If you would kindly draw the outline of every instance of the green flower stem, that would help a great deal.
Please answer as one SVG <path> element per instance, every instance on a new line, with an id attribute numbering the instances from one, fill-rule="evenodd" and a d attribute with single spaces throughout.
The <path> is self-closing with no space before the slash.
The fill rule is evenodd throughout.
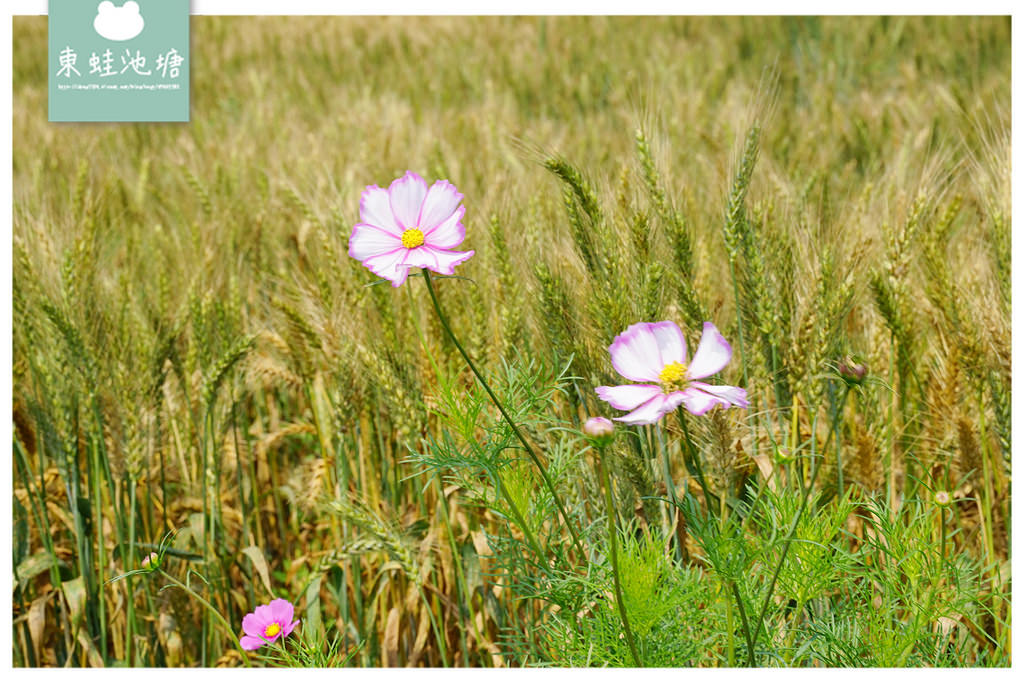
<path id="1" fill-rule="evenodd" d="M 157 572 L 176 587 L 182 590 L 205 606 L 210 613 L 217 619 L 231 639 L 235 639 L 237 635 L 232 627 L 215 607 L 189 587 L 170 575 L 161 568 L 157 567 Z M 239 646 L 239 651 L 246 666 L 250 666 L 250 662 L 244 649 Z"/>
<path id="2" fill-rule="evenodd" d="M 540 473 L 546 486 L 550 493 L 581 556 L 585 556 L 580 540 L 572 526 L 571 521 L 539 457 L 520 431 L 477 368 L 452 331 L 447 319 L 442 310 L 436 295 L 429 270 L 424 268 L 422 272 L 431 300 L 442 326 L 462 356 L 477 379 L 527 452 Z"/>
<path id="3" fill-rule="evenodd" d="M 677 419 L 682 428 L 685 442 L 687 447 L 683 454 L 685 463 L 687 468 L 700 484 L 709 512 L 715 512 L 715 506 L 718 502 L 718 497 L 711 493 L 705 478 L 697 451 L 692 441 L 688 428 L 687 420 L 682 408 L 677 408 Z"/>
<path id="4" fill-rule="evenodd" d="M 539 544 L 511 496 L 507 495 L 504 488 L 499 482 L 496 487 L 499 496 L 503 498 L 508 504 L 516 523 L 520 525 L 526 538 L 527 542 L 539 558 L 544 556 Z M 413 322 L 422 347 L 435 373 L 438 377 L 442 376 L 441 370 L 427 344 L 415 307 L 411 306 Z M 442 503 L 440 507 L 445 517 L 445 525 L 449 527 L 448 531 L 451 538 L 453 550 L 455 546 L 454 539 L 451 535 L 451 531 L 445 505 Z M 440 499 L 444 497 L 439 483 L 435 481 Z M 456 565 L 461 566 L 457 552 L 454 556 Z M 463 576 L 460 568 L 456 576 Z M 409 294 L 410 304 L 412 304 L 412 295 Z"/>
<path id="5" fill-rule="evenodd" d="M 808 486 L 804 489 L 800 506 L 791 524 L 783 544 L 781 555 L 773 573 L 771 581 L 759 614 L 752 641 L 756 643 L 764 626 L 764 619 L 771 601 L 775 586 L 798 526 L 800 520 L 806 508 L 820 468 L 820 463 L 828 449 L 832 436 L 836 433 L 838 426 L 838 412 L 833 416 L 832 427 L 823 448 L 821 457 L 815 457 L 814 431 L 812 429 L 812 466 Z M 840 405 L 844 405 L 849 391 L 849 386 L 845 386 Z M 794 397 L 794 411 L 797 403 L 796 397 Z"/>
<path id="6" fill-rule="evenodd" d="M 940 544 L 940 565 L 945 565 L 946 559 L 946 537 L 945 514 L 945 506 L 939 506 L 939 522 Z"/>
<path id="7" fill-rule="evenodd" d="M 545 554 L 529 525 L 525 516 L 519 509 L 511 495 L 506 492 L 505 487 L 501 485 L 499 480 L 498 487 L 502 498 L 508 503 L 510 511 L 516 523 L 520 526 L 527 541 L 539 560 L 544 559 Z"/>
<path id="8" fill-rule="evenodd" d="M 733 619 L 733 612 L 731 596 L 725 597 L 726 613 L 726 631 L 727 635 L 726 650 L 726 661 L 729 668 L 735 667 L 735 631 Z"/>
<path id="9" fill-rule="evenodd" d="M 706 482 L 697 451 L 690 435 L 686 418 L 682 408 L 679 408 L 677 414 L 678 421 L 682 427 L 686 444 L 686 448 L 684 452 L 684 460 L 688 468 L 692 470 L 702 489 L 709 512 L 713 512 L 715 508 L 714 501 L 719 501 L 718 509 L 720 524 L 724 524 L 728 513 L 727 501 L 725 495 L 719 498 L 712 494 Z M 754 648 L 756 637 L 751 635 L 749 623 L 744 605 L 737 585 L 730 581 L 734 597 L 736 601 L 748 654 L 748 667 L 756 667 L 757 663 Z M 729 616 L 731 622 L 731 607 L 729 607 Z M 730 639 L 733 631 L 730 627 Z M 732 641 L 730 640 L 730 649 L 732 648 Z"/>
<path id="10" fill-rule="evenodd" d="M 677 560 L 681 560 L 684 553 L 683 540 L 680 536 L 678 525 L 672 518 L 680 512 L 679 503 L 676 494 L 675 485 L 671 475 L 669 456 L 664 431 L 659 423 L 655 426 L 662 457 L 663 474 L 672 512 L 669 516 L 669 523 L 671 527 L 671 534 L 675 541 L 675 556 Z"/>
<path id="11" fill-rule="evenodd" d="M 611 562 L 616 601 L 628 645 L 636 666 L 640 668 L 644 666 L 639 656 L 625 606 L 620 582 L 617 555 L 617 543 L 616 514 L 612 497 L 610 479 L 603 462 L 607 451 L 603 448 L 599 448 L 597 462 L 604 492 L 607 515 L 609 542 L 609 552 Z"/>
<path id="12" fill-rule="evenodd" d="M 730 583 L 737 605 L 748 654 L 748 667 L 756 667 L 757 663 L 754 648 L 754 642 L 750 630 L 749 623 L 743 601 L 738 587 L 736 583 L 731 581 Z"/>
<path id="13" fill-rule="evenodd" d="M 735 600 L 747 649 L 747 667 L 753 667 L 757 666 L 749 624 L 742 598 L 737 583 L 729 577 L 727 584 L 730 589 Z M 735 666 L 735 633 L 733 625 L 733 616 L 732 603 L 726 598 L 729 641 L 728 646 L 729 666 Z M 728 522 L 729 512 L 726 496 L 724 492 L 720 499 L 719 517 L 720 521 L 720 529 L 724 529 Z"/>
<path id="14" fill-rule="evenodd" d="M 836 436 L 836 450 L 837 470 L 838 500 L 842 501 L 844 494 L 843 462 L 841 452 L 841 435 L 836 434 L 837 426 L 841 421 L 850 389 L 849 385 L 844 385 L 845 388 L 833 418 L 833 429 L 829 437 L 830 439 L 834 433 Z"/>

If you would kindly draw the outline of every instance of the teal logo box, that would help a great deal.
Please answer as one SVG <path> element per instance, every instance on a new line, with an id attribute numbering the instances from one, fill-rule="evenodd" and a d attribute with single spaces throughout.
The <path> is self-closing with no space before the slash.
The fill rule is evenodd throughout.
<path id="1" fill-rule="evenodd" d="M 48 0 L 49 54 L 49 120 L 53 122 L 183 122 L 189 120 L 189 0 Z"/>

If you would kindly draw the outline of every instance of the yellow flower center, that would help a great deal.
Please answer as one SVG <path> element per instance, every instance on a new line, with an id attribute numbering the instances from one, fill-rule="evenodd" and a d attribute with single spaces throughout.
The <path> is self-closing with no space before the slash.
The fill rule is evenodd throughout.
<path id="1" fill-rule="evenodd" d="M 279 634 L 281 630 L 281 626 L 275 622 L 267 626 L 264 632 L 264 636 L 269 639 L 273 638 Z"/>
<path id="2" fill-rule="evenodd" d="M 424 242 L 424 236 L 422 231 L 417 228 L 412 228 L 404 231 L 401 238 L 403 247 L 410 249 L 421 246 Z"/>
<path id="3" fill-rule="evenodd" d="M 659 374 L 659 380 L 666 392 L 671 392 L 678 391 L 684 388 L 686 384 L 687 368 L 682 362 L 673 362 L 666 365 Z"/>

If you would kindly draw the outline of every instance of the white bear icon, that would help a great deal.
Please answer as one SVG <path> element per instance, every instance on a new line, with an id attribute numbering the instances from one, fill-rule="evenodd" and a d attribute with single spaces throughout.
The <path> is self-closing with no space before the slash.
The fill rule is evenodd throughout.
<path id="1" fill-rule="evenodd" d="M 116 7 L 110 0 L 105 0 L 98 5 L 98 12 L 93 23 L 94 28 L 99 35 L 109 40 L 118 41 L 130 40 L 140 34 L 144 27 L 144 20 L 140 13 L 139 3 L 132 1 L 125 2 L 122 7 Z"/>

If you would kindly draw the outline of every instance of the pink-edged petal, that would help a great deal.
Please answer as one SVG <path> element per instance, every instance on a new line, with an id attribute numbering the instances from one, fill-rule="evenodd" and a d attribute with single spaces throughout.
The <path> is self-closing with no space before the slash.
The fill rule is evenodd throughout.
<path id="1" fill-rule="evenodd" d="M 674 392 L 670 395 L 659 394 L 632 412 L 624 416 L 614 419 L 623 423 L 638 425 L 655 423 L 668 413 L 675 409 L 683 400 L 682 392 Z"/>
<path id="2" fill-rule="evenodd" d="M 461 244 L 465 237 L 465 227 L 460 223 L 465 211 L 465 207 L 459 207 L 451 216 L 425 233 L 424 238 L 426 245 L 434 248 L 451 249 Z"/>
<path id="3" fill-rule="evenodd" d="M 273 622 L 274 620 L 272 611 L 269 605 L 260 605 L 255 608 L 254 613 L 256 618 L 256 622 L 260 624 L 260 629 L 259 633 L 262 633 L 265 626 Z"/>
<path id="4" fill-rule="evenodd" d="M 437 256 L 433 250 L 426 246 L 407 250 L 400 265 L 412 268 L 428 268 L 432 270 L 437 271 L 440 266 Z"/>
<path id="5" fill-rule="evenodd" d="M 247 635 L 240 637 L 239 643 L 242 648 L 246 650 L 255 650 L 262 646 L 265 642 L 265 641 L 258 637 Z"/>
<path id="6" fill-rule="evenodd" d="M 349 242 L 349 255 L 358 260 L 362 261 L 370 257 L 389 252 L 402 246 L 401 238 L 375 226 L 363 222 L 354 226 Z"/>
<path id="7" fill-rule="evenodd" d="M 285 624 L 291 621 L 294 615 L 294 606 L 288 601 L 284 599 L 278 598 L 269 603 L 274 619 L 278 624 Z"/>
<path id="8" fill-rule="evenodd" d="M 731 404 L 726 399 L 703 392 L 691 386 L 679 393 L 683 395 L 683 400 L 688 411 L 693 414 L 699 416 L 704 414 L 717 405 L 727 407 Z"/>
<path id="9" fill-rule="evenodd" d="M 733 405 L 744 408 L 750 407 L 747 397 L 747 392 L 744 388 L 726 385 L 716 386 L 707 384 L 700 382 L 692 382 L 690 386 L 729 402 Z"/>
<path id="10" fill-rule="evenodd" d="M 632 410 L 653 398 L 657 395 L 662 393 L 661 387 L 656 385 L 621 385 L 619 386 L 599 386 L 594 389 L 599 397 L 617 410 Z"/>
<path id="11" fill-rule="evenodd" d="M 660 373 L 664 366 L 661 362 L 661 355 L 655 334 L 650 330 L 651 323 L 635 323 L 617 336 L 609 348 L 613 366 L 619 374 L 629 379 L 640 382 L 658 382 Z"/>
<path id="12" fill-rule="evenodd" d="M 437 180 L 429 189 L 423 202 L 418 219 L 418 227 L 427 234 L 436 227 L 450 218 L 455 212 L 464 196 L 447 180 Z"/>
<path id="13" fill-rule="evenodd" d="M 262 621 L 261 622 L 253 612 L 243 617 L 242 626 L 245 633 L 250 636 L 256 636 L 263 633 L 266 623 Z"/>
<path id="14" fill-rule="evenodd" d="M 389 191 L 372 184 L 366 187 L 360 198 L 360 216 L 361 222 L 372 225 L 399 238 L 403 230 L 396 220 L 391 207 Z"/>
<path id="15" fill-rule="evenodd" d="M 390 205 L 395 218 L 402 229 L 419 228 L 418 221 L 428 189 L 426 181 L 422 177 L 408 170 L 403 177 L 393 181 L 389 187 Z"/>
<path id="16" fill-rule="evenodd" d="M 406 280 L 410 268 L 400 264 L 409 250 L 403 248 L 399 248 L 389 252 L 362 260 L 365 266 L 380 277 L 390 280 L 395 288 L 399 286 Z"/>
<path id="17" fill-rule="evenodd" d="M 286 637 L 286 636 L 290 635 L 300 622 L 300 620 L 296 620 L 293 622 L 283 627 L 282 633 L 282 637 Z"/>
<path id="18" fill-rule="evenodd" d="M 676 362 L 685 364 L 687 359 L 687 344 L 682 332 L 676 323 L 669 321 L 649 324 L 649 330 L 654 336 L 659 350 L 662 367 L 671 363 Z"/>
<path id="19" fill-rule="evenodd" d="M 713 324 L 705 321 L 702 336 L 689 368 L 689 379 L 700 379 L 717 373 L 727 365 L 732 355 L 732 348 Z"/>
<path id="20" fill-rule="evenodd" d="M 409 251 L 402 262 L 402 266 L 427 268 L 441 274 L 450 275 L 454 274 L 454 267 L 474 255 L 476 251 L 460 252 L 432 248 L 423 246 Z"/>

